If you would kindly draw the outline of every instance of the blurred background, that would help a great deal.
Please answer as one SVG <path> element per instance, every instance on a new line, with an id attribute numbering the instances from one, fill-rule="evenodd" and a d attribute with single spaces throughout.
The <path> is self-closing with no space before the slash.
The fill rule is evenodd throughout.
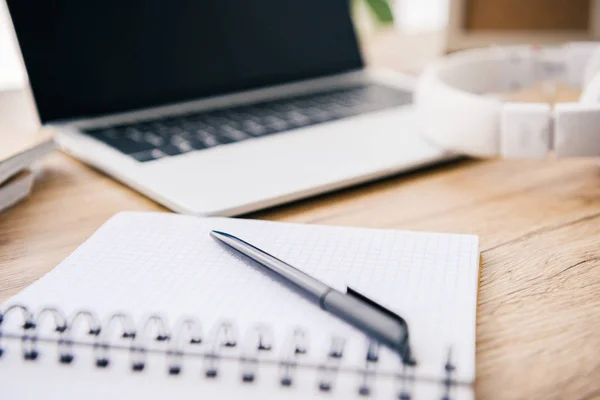
<path id="1" fill-rule="evenodd" d="M 359 35 L 366 60 L 372 64 L 396 69 L 415 74 L 419 73 L 428 62 L 443 53 L 470 47 L 479 47 L 493 44 L 530 43 L 538 44 L 559 43 L 571 40 L 583 40 L 598 39 L 600 30 L 600 1 L 596 0 L 349 0 L 349 5 Z M 0 91 L 24 87 L 26 79 L 7 16 L 5 1 L 0 0 Z"/>
<path id="2" fill-rule="evenodd" d="M 363 52 L 367 61 L 372 64 L 418 74 L 428 62 L 443 53 L 471 47 L 479 47 L 493 44 L 532 43 L 536 44 L 559 43 L 572 40 L 596 40 L 600 35 L 600 0 L 349 0 L 349 5 L 362 45 Z M 25 87 L 26 79 L 7 16 L 7 11 L 4 0 L 0 0 L 0 91 Z"/>

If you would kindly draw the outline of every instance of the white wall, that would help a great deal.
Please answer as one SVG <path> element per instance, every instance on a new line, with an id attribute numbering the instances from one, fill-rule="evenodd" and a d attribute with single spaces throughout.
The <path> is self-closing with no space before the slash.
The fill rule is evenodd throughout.
<path id="1" fill-rule="evenodd" d="M 411 34 L 423 33 L 424 32 L 438 31 L 445 28 L 448 22 L 448 14 L 449 0 L 395 0 L 394 9 L 396 19 L 396 23 L 399 29 L 403 32 Z"/>

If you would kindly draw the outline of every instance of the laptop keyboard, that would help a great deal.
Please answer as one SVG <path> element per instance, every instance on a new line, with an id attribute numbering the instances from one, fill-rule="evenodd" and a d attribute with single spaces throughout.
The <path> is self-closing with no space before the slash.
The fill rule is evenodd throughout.
<path id="1" fill-rule="evenodd" d="M 190 113 L 131 123 L 86 130 L 85 133 L 132 157 L 139 162 L 147 162 L 165 157 L 174 156 L 193 151 L 197 151 L 259 137 L 290 131 L 294 129 L 327 122 L 407 104 L 411 102 L 411 93 L 381 85 L 368 84 L 280 99 Z"/>

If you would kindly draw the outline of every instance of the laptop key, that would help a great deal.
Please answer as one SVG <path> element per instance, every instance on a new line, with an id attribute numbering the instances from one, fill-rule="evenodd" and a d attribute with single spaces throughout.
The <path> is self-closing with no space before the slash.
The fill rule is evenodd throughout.
<path id="1" fill-rule="evenodd" d="M 247 133 L 253 136 L 261 136 L 267 134 L 269 131 L 266 127 L 253 121 L 246 121 L 242 127 L 242 130 Z"/>
<path id="2" fill-rule="evenodd" d="M 221 134 L 219 134 L 214 136 L 215 138 L 219 143 L 220 144 L 227 144 L 234 143 L 238 141 L 240 141 L 228 136 Z"/>
<path id="3" fill-rule="evenodd" d="M 247 139 L 251 136 L 242 131 L 231 127 L 229 126 L 223 126 L 220 131 L 219 138 L 229 138 L 233 141 L 239 141 Z"/>
<path id="4" fill-rule="evenodd" d="M 211 136 L 212 137 L 201 138 L 203 139 L 195 138 L 189 141 L 190 144 L 194 150 L 202 150 L 217 146 L 221 144 L 215 137 Z"/>
<path id="5" fill-rule="evenodd" d="M 188 142 L 193 151 L 194 150 L 203 150 L 207 147 L 198 139 L 195 138 L 191 139 Z"/>
<path id="6" fill-rule="evenodd" d="M 158 150 L 163 153 L 164 153 L 165 156 L 173 156 L 178 155 L 183 153 L 178 147 L 172 144 L 166 144 L 155 150 Z"/>
<path id="7" fill-rule="evenodd" d="M 146 133 L 144 136 L 145 141 L 157 147 L 158 147 L 162 146 L 165 142 L 164 138 L 156 134 L 149 132 L 151 133 Z"/>
<path id="8" fill-rule="evenodd" d="M 331 119 L 331 115 L 325 111 L 319 108 L 315 107 L 310 107 L 306 109 L 303 112 L 311 121 L 320 122 L 326 121 L 330 119 Z"/>
<path id="9" fill-rule="evenodd" d="M 214 136 L 215 134 L 215 132 L 209 131 L 202 129 L 197 129 L 190 132 L 190 133 L 193 138 L 200 138 Z"/>
<path id="10" fill-rule="evenodd" d="M 291 126 L 286 121 L 280 118 L 270 116 L 264 118 L 264 124 L 272 129 L 277 132 L 288 129 Z"/>
<path id="11" fill-rule="evenodd" d="M 152 150 L 144 151 L 131 154 L 131 157 L 140 162 L 144 162 L 148 161 L 157 160 L 167 155 L 165 154 L 159 150 L 155 149 Z"/>
<path id="12" fill-rule="evenodd" d="M 220 144 L 221 144 L 218 139 L 213 136 L 208 136 L 210 137 L 206 137 L 199 140 L 204 146 L 206 148 L 218 146 Z"/>
<path id="13" fill-rule="evenodd" d="M 292 125 L 296 127 L 299 127 L 309 125 L 311 122 L 309 118 L 305 115 L 296 111 L 291 111 L 293 112 L 289 112 L 286 116 L 287 121 Z"/>
<path id="14" fill-rule="evenodd" d="M 188 152 L 194 150 L 194 148 L 189 141 L 180 141 L 174 144 L 180 151 L 182 153 Z"/>

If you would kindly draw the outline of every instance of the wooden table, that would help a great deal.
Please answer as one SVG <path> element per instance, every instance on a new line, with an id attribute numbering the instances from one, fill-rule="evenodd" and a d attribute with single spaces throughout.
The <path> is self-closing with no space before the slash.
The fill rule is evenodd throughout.
<path id="1" fill-rule="evenodd" d="M 321 224 L 422 230 L 479 234 L 481 239 L 482 263 L 477 318 L 477 369 L 476 394 L 479 399 L 600 399 L 600 167 L 594 159 L 552 161 L 468 161 L 397 177 L 276 208 L 247 216 L 253 218 Z M 32 196 L 24 202 L 0 215 L 0 301 L 6 299 L 46 273 L 71 252 L 114 213 L 125 210 L 163 210 L 160 206 L 105 176 L 62 154 L 54 154 L 46 160 Z"/>

